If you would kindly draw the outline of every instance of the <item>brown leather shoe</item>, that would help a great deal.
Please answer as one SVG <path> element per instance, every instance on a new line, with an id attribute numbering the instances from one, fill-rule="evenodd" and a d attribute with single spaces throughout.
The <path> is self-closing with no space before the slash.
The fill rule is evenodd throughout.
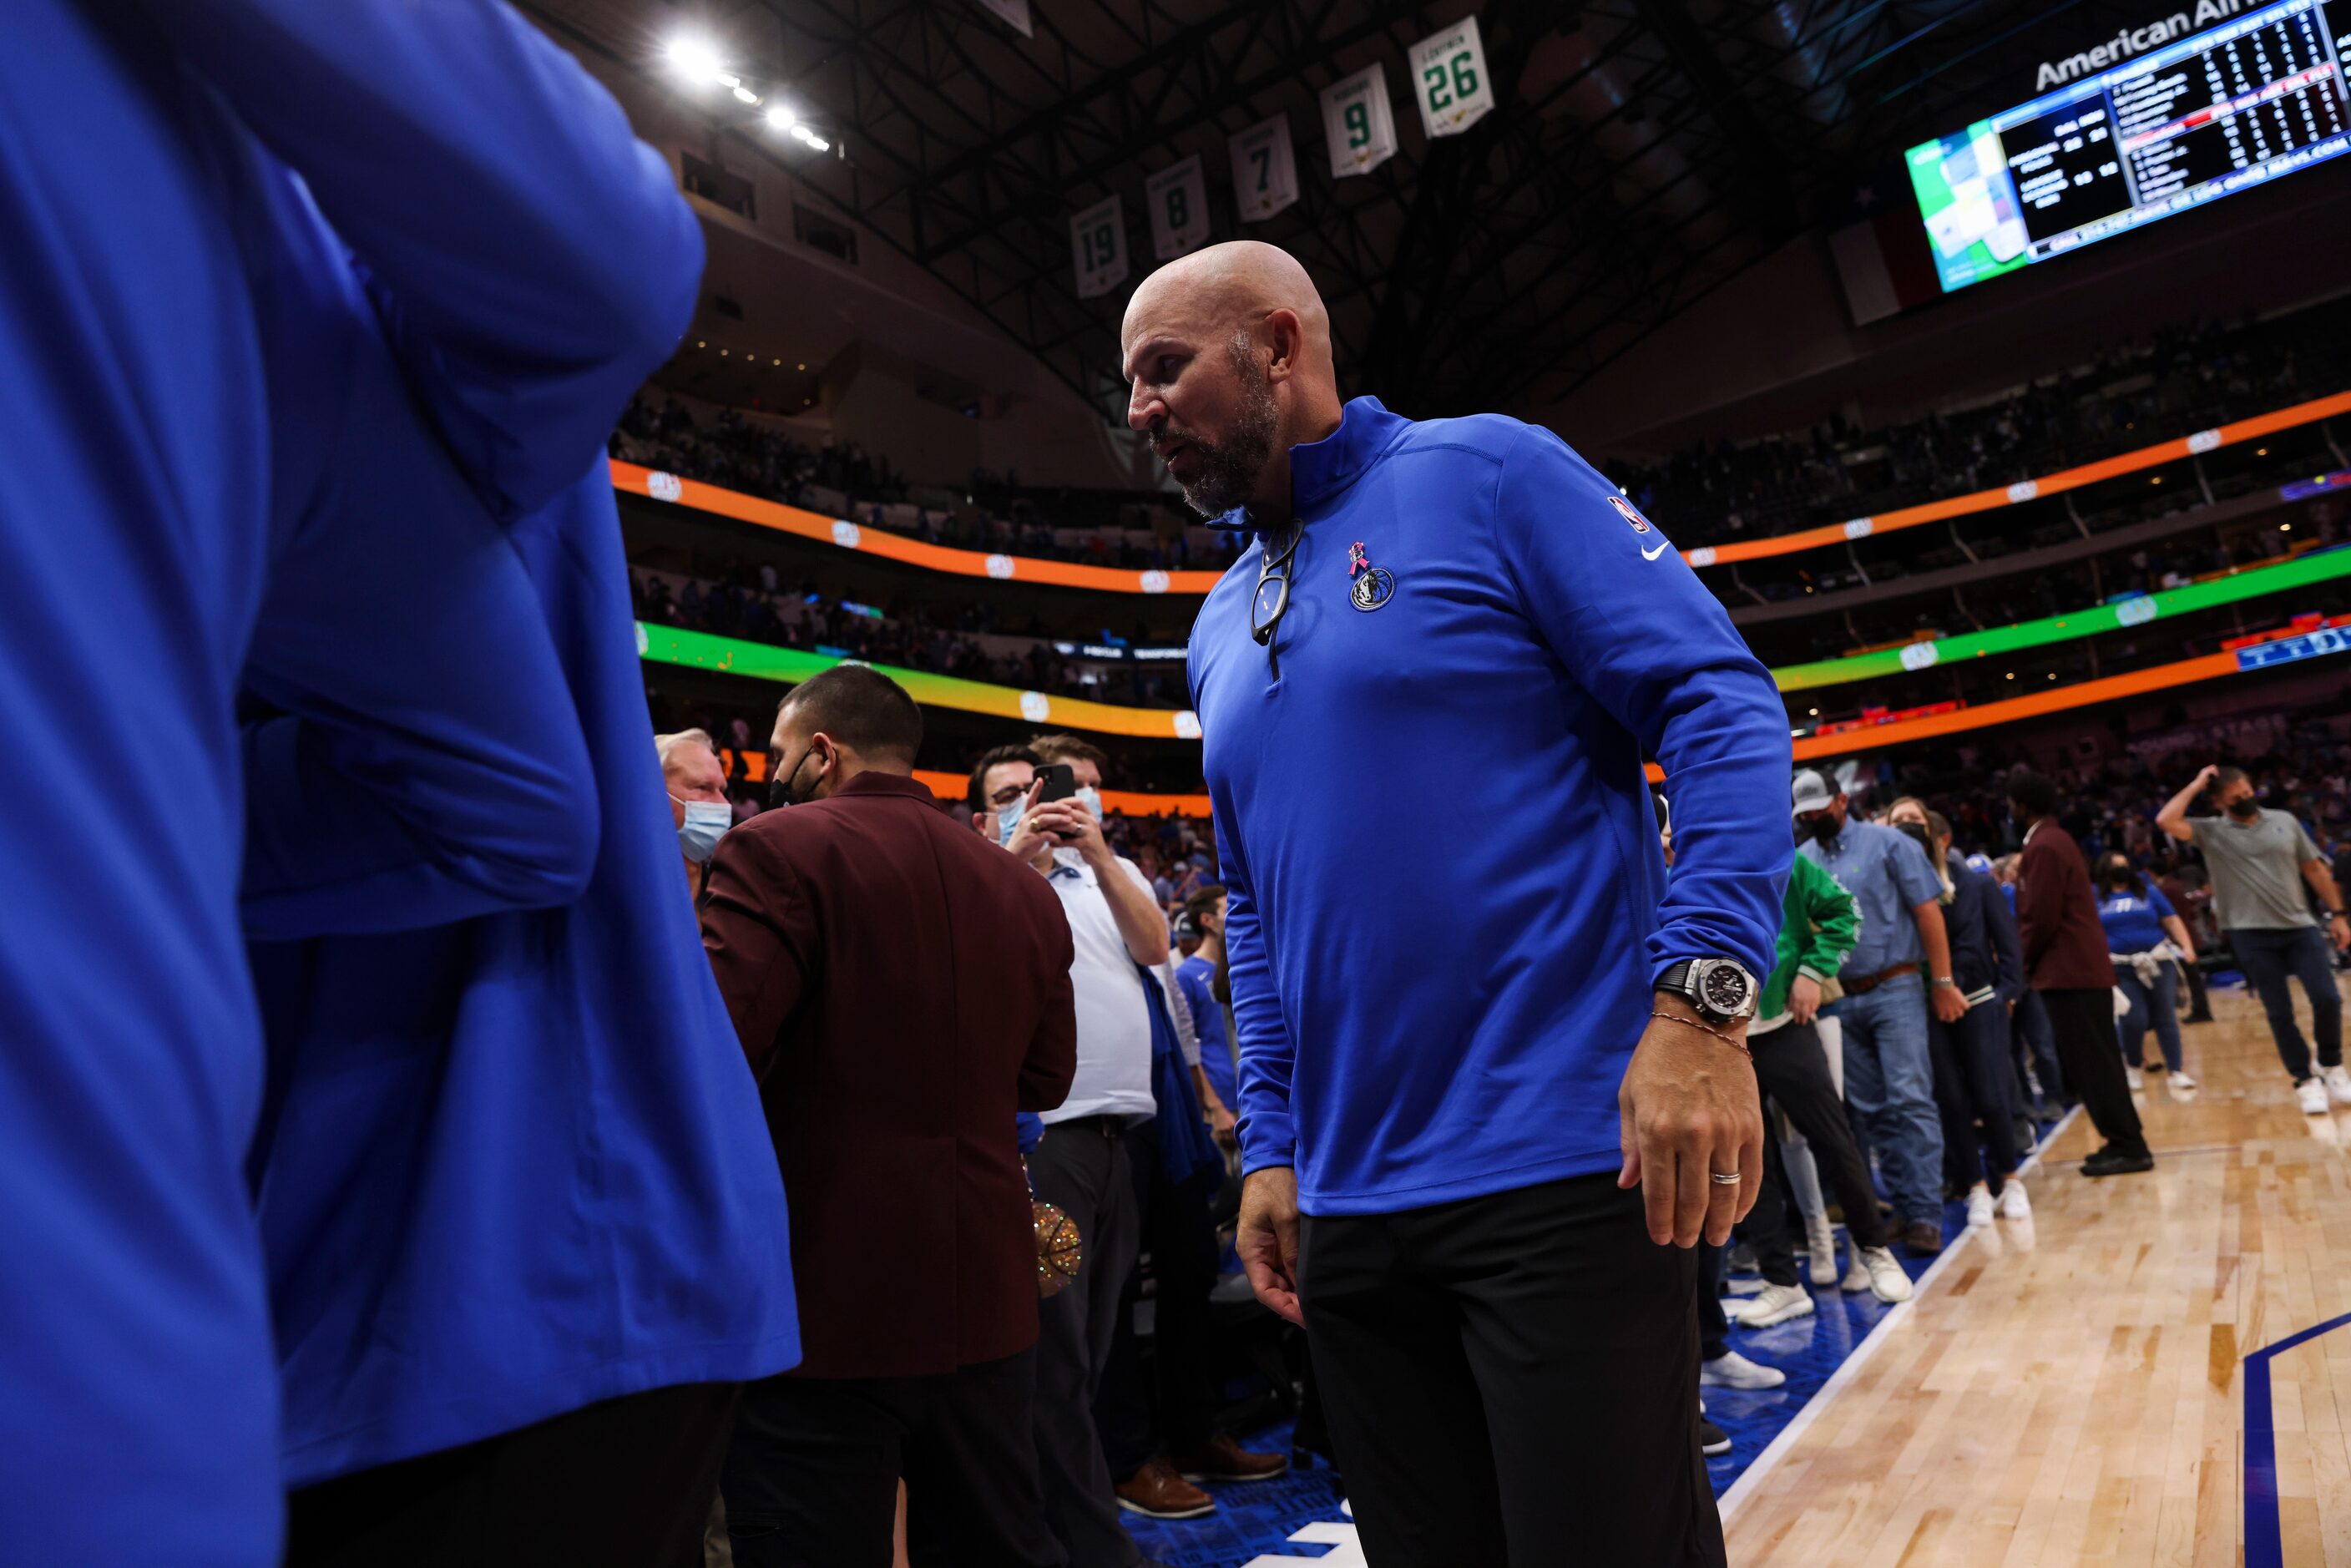
<path id="1" fill-rule="evenodd" d="M 1216 1503 L 1208 1494 L 1184 1479 L 1166 1460 L 1155 1458 L 1113 1490 L 1120 1508 L 1157 1519 L 1186 1519 L 1201 1517 L 1215 1512 Z"/>
<path id="2" fill-rule="evenodd" d="M 1230 1436 L 1218 1431 L 1204 1445 L 1192 1452 L 1172 1455 L 1170 1461 L 1186 1482 L 1208 1480 L 1240 1482 L 1262 1481 L 1284 1473 L 1290 1464 L 1287 1456 L 1277 1453 L 1252 1452 L 1242 1448 Z"/>
<path id="3" fill-rule="evenodd" d="M 1943 1250 L 1944 1242 L 1940 1225 L 1934 1220 L 1919 1219 L 1909 1222 L 1903 1229 L 1901 1239 L 1904 1246 L 1915 1255 L 1932 1256 Z"/>

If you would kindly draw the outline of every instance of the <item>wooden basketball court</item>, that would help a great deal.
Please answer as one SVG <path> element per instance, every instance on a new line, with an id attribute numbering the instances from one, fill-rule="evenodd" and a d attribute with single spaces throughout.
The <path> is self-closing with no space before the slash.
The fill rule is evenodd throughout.
<path id="1" fill-rule="evenodd" d="M 2351 1106 L 2323 1118 L 2301 1116 L 2256 1004 L 2235 991 L 2213 995 L 2216 1021 L 2186 1029 L 2187 1068 L 2199 1088 L 2179 1096 L 2156 1073 L 2137 1099 L 2159 1165 L 2151 1175 L 2088 1181 L 2077 1166 L 2095 1143 L 2080 1115 L 2063 1127 L 2027 1183 L 2036 1213 L 2029 1227 L 2002 1221 L 1952 1248 L 1916 1301 L 1889 1322 L 1724 1498 L 1730 1562 L 1742 1567 L 2063 1568 L 2074 1564 L 2351 1565 L 2351 1320 L 2266 1357 L 2259 1353 L 2351 1312 Z M 2274 1443 L 2273 1511 L 2262 1455 Z"/>

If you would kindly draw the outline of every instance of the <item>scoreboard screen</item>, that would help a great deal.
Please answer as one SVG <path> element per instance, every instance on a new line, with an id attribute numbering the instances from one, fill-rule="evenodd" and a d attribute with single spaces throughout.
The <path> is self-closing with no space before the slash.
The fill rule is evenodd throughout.
<path id="1" fill-rule="evenodd" d="M 1951 135 L 1909 149 L 1906 160 L 1942 289 L 1947 293 L 2351 152 L 2351 97 L 2346 97 L 2343 56 L 2351 53 L 2351 0 L 2332 0 L 2344 19 L 2330 26 L 2325 0 L 2282 0 L 2194 33 L 2179 15 L 2043 70 L 2043 79 L 2079 68 L 2080 78 Z M 2096 69 L 2109 57 L 2169 34 L 2170 40 L 2109 68 Z"/>

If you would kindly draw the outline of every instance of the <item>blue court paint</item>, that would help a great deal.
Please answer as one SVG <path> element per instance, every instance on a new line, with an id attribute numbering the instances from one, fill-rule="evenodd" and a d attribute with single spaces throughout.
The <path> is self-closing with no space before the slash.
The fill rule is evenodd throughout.
<path id="1" fill-rule="evenodd" d="M 2351 1314 L 2345 1314 L 2304 1330 L 2248 1355 L 2243 1359 L 2245 1415 L 2244 1469 L 2245 1568 L 2283 1568 L 2283 1541 L 2277 1487 L 2275 1440 L 2271 1395 L 2270 1360 L 2308 1341 L 2351 1323 Z"/>

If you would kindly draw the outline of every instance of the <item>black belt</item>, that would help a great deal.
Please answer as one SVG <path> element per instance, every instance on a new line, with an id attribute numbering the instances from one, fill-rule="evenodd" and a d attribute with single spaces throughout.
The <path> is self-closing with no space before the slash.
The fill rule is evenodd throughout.
<path id="1" fill-rule="evenodd" d="M 1048 1132 L 1090 1132 L 1113 1140 L 1123 1138 L 1128 1122 L 1125 1117 L 1104 1113 L 1071 1118 L 1048 1124 Z"/>

